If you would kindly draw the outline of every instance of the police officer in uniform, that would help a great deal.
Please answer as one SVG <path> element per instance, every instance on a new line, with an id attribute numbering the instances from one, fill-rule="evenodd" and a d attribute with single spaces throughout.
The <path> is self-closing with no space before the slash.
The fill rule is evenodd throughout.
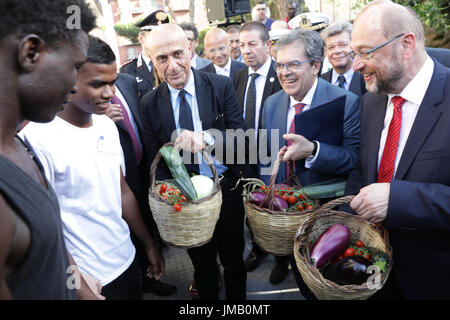
<path id="1" fill-rule="evenodd" d="M 145 94 L 149 92 L 156 86 L 153 64 L 150 58 L 146 53 L 147 52 L 146 48 L 145 39 L 146 35 L 156 26 L 160 24 L 169 23 L 168 15 L 164 11 L 158 10 L 149 15 L 143 20 L 135 25 L 140 28 L 140 30 L 138 39 L 142 47 L 142 53 L 137 57 L 125 63 L 120 69 L 120 73 L 126 73 L 132 75 L 136 80 L 140 97 L 142 98 Z"/>

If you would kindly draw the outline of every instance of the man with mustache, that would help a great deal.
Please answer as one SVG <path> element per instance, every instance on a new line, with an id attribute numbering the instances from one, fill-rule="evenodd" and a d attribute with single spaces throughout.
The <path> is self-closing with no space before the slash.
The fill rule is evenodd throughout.
<path id="1" fill-rule="evenodd" d="M 352 32 L 352 25 L 348 22 L 335 22 L 324 29 L 321 33 L 322 38 L 325 44 L 325 52 L 333 68 L 329 71 L 321 75 L 321 77 L 331 83 L 347 90 L 349 90 L 359 96 L 361 96 L 367 91 L 365 85 L 363 77 L 359 72 L 355 72 L 352 68 L 353 60 L 350 54 L 351 51 L 350 44 Z"/>

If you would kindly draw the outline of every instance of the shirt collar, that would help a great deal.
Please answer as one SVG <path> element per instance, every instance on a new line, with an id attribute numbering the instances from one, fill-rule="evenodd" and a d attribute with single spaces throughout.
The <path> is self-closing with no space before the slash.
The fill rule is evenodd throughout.
<path id="1" fill-rule="evenodd" d="M 312 102 L 313 97 L 317 87 L 318 82 L 318 78 L 316 78 L 313 84 L 313 85 L 303 99 L 300 101 L 297 100 L 291 96 L 290 97 L 290 107 L 292 107 L 296 104 L 300 103 L 304 103 L 305 105 L 310 106 Z"/>
<path id="2" fill-rule="evenodd" d="M 343 74 L 343 75 L 345 78 L 347 84 L 350 84 L 351 81 L 354 73 L 352 66 L 349 70 L 344 73 Z M 332 79 L 331 83 L 336 84 L 334 83 L 338 83 L 338 78 L 340 74 L 333 69 L 332 70 Z"/>
<path id="3" fill-rule="evenodd" d="M 419 71 L 400 93 L 399 95 L 408 101 L 420 106 L 427 90 L 433 74 L 434 67 L 434 63 L 432 59 L 427 55 L 426 59 L 424 64 Z M 393 97 L 399 94 L 388 94 L 389 100 L 388 106 Z"/>
<path id="4" fill-rule="evenodd" d="M 189 79 L 187 83 L 183 89 L 192 96 L 195 97 L 195 86 L 194 73 L 190 69 Z M 177 98 L 178 95 L 181 90 L 174 88 L 167 83 L 169 90 L 171 94 L 172 98 Z"/>
<path id="5" fill-rule="evenodd" d="M 269 55 L 266 61 L 257 71 L 253 71 L 253 70 L 250 66 L 249 69 L 248 74 L 249 76 L 254 73 L 258 73 L 261 76 L 267 77 L 271 64 L 272 60 Z"/>
<path id="6" fill-rule="evenodd" d="M 229 73 L 231 68 L 231 57 L 230 59 L 229 57 L 228 62 L 223 68 L 218 66 L 214 64 L 214 67 L 216 71 L 216 73 L 220 74 L 224 72 Z"/>
<path id="7" fill-rule="evenodd" d="M 152 72 L 151 68 L 151 59 L 149 57 L 142 53 L 142 55 L 141 53 L 142 58 L 146 64 L 150 72 L 151 70 Z"/>

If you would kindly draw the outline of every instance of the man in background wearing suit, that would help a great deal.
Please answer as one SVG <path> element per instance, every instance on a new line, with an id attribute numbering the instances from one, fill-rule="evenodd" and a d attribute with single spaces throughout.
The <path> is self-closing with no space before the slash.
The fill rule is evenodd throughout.
<path id="1" fill-rule="evenodd" d="M 355 166 L 357 159 L 359 140 L 359 105 L 360 99 L 352 93 L 332 85 L 322 79 L 318 78 L 323 58 L 323 42 L 317 31 L 295 29 L 289 34 L 278 40 L 274 49 L 277 58 L 276 67 L 278 78 L 284 90 L 269 97 L 265 102 L 262 118 L 262 128 L 269 131 L 279 129 L 278 145 L 285 146 L 287 139 L 298 151 L 298 157 L 293 160 L 298 160 L 295 167 L 296 174 L 303 186 L 348 175 Z M 320 141 L 320 137 L 311 141 L 301 135 L 294 135 L 303 128 L 296 128 L 295 118 L 305 116 L 321 106 L 331 103 L 345 96 L 343 119 L 334 119 L 341 122 L 341 127 L 331 128 L 317 121 L 311 121 L 310 126 L 322 126 L 321 131 L 333 130 L 332 134 L 341 135 L 339 144 L 332 144 Z M 315 299 L 304 283 L 296 266 L 295 261 L 291 255 L 291 265 L 298 285 L 304 297 L 308 299 Z M 281 162 L 275 183 L 282 183 L 286 178 L 286 164 Z M 279 150 L 269 150 L 268 155 L 276 159 Z M 262 179 L 265 183 L 269 183 L 271 169 L 269 175 L 261 173 Z M 330 104 L 330 108 L 336 108 L 341 106 Z M 271 146 L 270 135 L 266 145 Z"/>
<path id="2" fill-rule="evenodd" d="M 162 242 L 156 225 L 152 217 L 148 200 L 149 179 L 147 166 L 147 158 L 143 148 L 141 139 L 142 133 L 142 126 L 139 107 L 140 107 L 140 100 L 137 83 L 133 77 L 127 74 L 119 74 L 115 83 L 116 87 L 116 92 L 105 114 L 114 121 L 118 129 L 120 141 L 124 156 L 125 164 L 125 180 L 134 194 L 138 203 L 143 220 L 146 226 L 151 233 L 157 245 Z M 176 293 L 176 287 L 155 279 L 146 277 L 145 272 L 148 266 L 148 262 L 145 258 L 145 249 L 137 237 L 131 234 L 131 238 L 136 248 L 136 254 L 140 268 L 143 282 L 143 293 L 150 292 L 160 296 L 167 296 Z"/>
<path id="3" fill-rule="evenodd" d="M 192 67 L 200 70 L 201 69 L 205 67 L 211 63 L 209 60 L 199 57 L 196 52 L 196 48 L 198 47 L 199 41 L 198 35 L 198 31 L 194 24 L 186 22 L 184 22 L 178 25 L 184 30 L 188 41 L 190 45 L 191 59 L 191 65 Z"/>
<path id="4" fill-rule="evenodd" d="M 230 56 L 231 51 L 230 42 L 227 35 L 225 31 L 219 28 L 213 28 L 206 33 L 204 40 L 205 53 L 208 58 L 213 62 L 204 68 L 199 70 L 206 72 L 210 72 L 222 75 L 232 78 L 236 72 L 241 69 L 247 66 L 243 63 L 238 62 L 231 59 Z"/>
<path id="5" fill-rule="evenodd" d="M 260 127 L 261 119 L 262 107 L 266 98 L 280 90 L 282 90 L 273 67 L 274 63 L 270 55 L 271 42 L 269 33 L 266 27 L 262 22 L 254 21 L 243 25 L 240 30 L 239 39 L 242 55 L 248 68 L 244 68 L 240 70 L 234 75 L 233 82 L 241 108 L 242 114 L 245 120 L 246 128 L 255 130 L 255 143 L 257 140 L 257 133 Z M 277 284 L 282 282 L 288 274 L 288 260 L 284 257 L 275 257 L 276 263 L 270 275 L 269 279 L 272 284 Z M 245 260 L 247 271 L 252 271 L 258 266 L 261 259 L 268 254 L 262 251 L 254 241 L 252 241 L 253 247 L 251 252 Z"/>
<path id="6" fill-rule="evenodd" d="M 393 268 L 385 285 L 380 291 L 386 298 L 423 299 L 450 299 L 450 278 L 448 274 L 450 267 L 450 172 L 448 164 L 450 160 L 450 70 L 428 56 L 425 49 L 425 33 L 420 21 L 412 9 L 387 1 L 373 1 L 360 12 L 355 21 L 351 46 L 354 51 L 354 61 L 353 68 L 363 74 L 368 92 L 361 100 L 361 143 L 358 166 L 350 175 L 347 185 L 347 194 L 358 194 L 349 205 L 361 217 L 374 223 L 383 223 L 389 232 L 389 240 L 393 250 Z"/>
<path id="7" fill-rule="evenodd" d="M 142 53 L 136 58 L 124 64 L 120 69 L 120 73 L 125 73 L 135 77 L 137 84 L 140 97 L 144 96 L 148 92 L 152 90 L 155 85 L 155 77 L 153 73 L 153 64 L 148 53 L 148 47 L 149 45 L 146 39 L 148 35 L 155 26 L 164 23 L 169 23 L 169 19 L 167 15 L 164 11 L 159 10 L 152 13 L 143 20 L 135 25 L 140 28 L 138 38 L 142 48 Z"/>
<path id="8" fill-rule="evenodd" d="M 241 54 L 239 43 L 239 36 L 240 26 L 235 24 L 227 27 L 225 31 L 226 31 L 228 37 L 230 42 L 231 52 L 231 58 L 235 60 L 236 61 L 244 63 L 243 58 Z"/>
<path id="9" fill-rule="evenodd" d="M 229 143 L 228 130 L 244 129 L 245 126 L 232 84 L 229 78 L 191 68 L 190 64 L 191 60 L 188 41 L 183 30 L 176 24 L 167 24 L 156 27 L 150 35 L 151 43 L 150 53 L 156 69 L 165 81 L 142 99 L 142 120 L 144 128 L 144 143 L 148 151 L 149 159 L 153 159 L 161 147 L 176 135 L 175 146 L 186 152 L 197 154 L 208 146 L 225 150 L 222 159 L 216 158 L 214 164 L 221 178 L 222 204 L 220 215 L 211 241 L 204 245 L 187 250 L 194 267 L 194 277 L 200 299 L 218 300 L 219 296 L 217 258 L 218 253 L 224 270 L 224 280 L 226 299 L 246 299 L 246 272 L 243 259 L 244 245 L 244 209 L 242 199 L 242 187 L 235 188 L 237 181 L 242 177 L 255 177 L 256 173 L 250 165 L 227 162 L 230 156 L 233 160 L 237 156 L 236 143 L 237 133 L 233 143 Z M 199 155 L 199 163 L 186 164 L 186 170 L 212 177 L 211 169 Z M 156 180 L 171 178 L 170 172 L 165 164 L 160 164 L 156 172 Z"/>
<path id="10" fill-rule="evenodd" d="M 355 72 L 352 68 L 353 60 L 349 54 L 351 51 L 350 44 L 352 32 L 352 23 L 346 22 L 336 22 L 330 25 L 321 32 L 321 36 L 325 43 L 325 52 L 333 68 L 329 71 L 321 75 L 322 78 L 331 83 L 354 93 L 359 96 L 361 96 L 367 92 L 365 85 L 363 76 L 359 72 Z"/>

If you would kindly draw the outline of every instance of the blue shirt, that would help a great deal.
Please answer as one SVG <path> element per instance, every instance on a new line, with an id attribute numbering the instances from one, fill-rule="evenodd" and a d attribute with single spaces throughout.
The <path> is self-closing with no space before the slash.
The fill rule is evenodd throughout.
<path id="1" fill-rule="evenodd" d="M 191 70 L 189 77 L 189 80 L 183 89 L 186 91 L 185 97 L 190 106 L 193 123 L 195 132 L 203 132 L 202 123 L 199 112 L 195 89 L 195 83 L 194 74 Z M 169 92 L 170 90 L 171 101 L 175 122 L 176 127 L 178 135 L 179 135 L 181 131 L 180 129 L 179 120 L 180 102 L 179 93 L 181 90 L 176 89 L 172 87 L 168 84 Z M 198 152 L 200 174 L 213 178 L 212 174 L 211 169 L 202 156 L 201 152 Z M 213 157 L 211 156 L 213 162 L 218 174 L 223 174 L 228 168 Z"/>

